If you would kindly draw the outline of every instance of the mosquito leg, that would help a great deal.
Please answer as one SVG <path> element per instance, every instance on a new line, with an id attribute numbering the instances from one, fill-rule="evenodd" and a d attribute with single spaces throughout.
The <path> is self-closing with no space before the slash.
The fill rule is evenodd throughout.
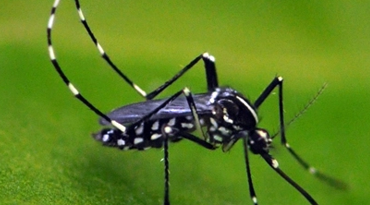
<path id="1" fill-rule="evenodd" d="M 182 137 L 195 143 L 207 149 L 211 150 L 215 150 L 217 148 L 214 145 L 208 142 L 193 135 L 187 132 L 178 132 L 177 134 Z"/>
<path id="2" fill-rule="evenodd" d="M 183 133 L 178 132 L 175 130 L 177 129 L 170 126 L 164 126 L 163 130 L 162 131 L 164 138 L 163 144 L 164 150 L 164 180 L 165 178 L 164 187 L 164 205 L 170 205 L 169 194 L 169 188 L 170 184 L 169 177 L 170 172 L 169 169 L 169 159 L 168 144 L 168 140 L 169 136 L 174 135 L 179 135 L 204 147 L 208 149 L 214 150 L 215 148 L 213 145 L 190 134 L 185 132 Z"/>
<path id="3" fill-rule="evenodd" d="M 169 80 L 167 81 L 156 89 L 148 94 L 145 99 L 152 99 L 164 90 L 174 82 L 179 79 L 182 75 L 190 69 L 201 59 L 204 61 L 206 74 L 207 85 L 208 91 L 214 90 L 218 85 L 217 75 L 216 71 L 215 62 L 215 58 L 207 53 L 203 53 L 191 61 L 188 65 L 183 68 Z"/>
<path id="4" fill-rule="evenodd" d="M 89 108 L 98 115 L 103 118 L 115 127 L 123 132 L 127 131 L 126 130 L 126 127 L 116 121 L 111 119 L 92 104 L 84 97 L 70 81 L 61 68 L 56 58 L 52 42 L 52 30 L 54 22 L 56 10 L 59 4 L 59 0 L 55 0 L 54 4 L 53 5 L 49 19 L 47 29 L 47 40 L 49 55 L 51 61 L 54 67 L 66 85 L 75 97 Z"/>
<path id="5" fill-rule="evenodd" d="M 278 86 L 282 85 L 283 79 L 283 78 L 279 76 L 280 77 L 275 77 L 272 82 L 268 85 L 262 93 L 254 103 L 254 106 L 257 108 L 262 104 L 271 93 L 274 89 L 277 85 Z"/>
<path id="6" fill-rule="evenodd" d="M 273 158 L 268 154 L 266 153 L 262 153 L 261 155 L 268 164 L 283 178 L 297 190 L 313 205 L 317 205 L 318 204 L 304 189 L 295 182 L 280 169 L 277 160 Z"/>
<path id="7" fill-rule="evenodd" d="M 106 53 L 101 45 L 90 28 L 80 6 L 79 0 L 75 0 L 75 4 L 80 18 L 81 22 L 85 28 L 98 50 L 101 56 L 117 74 L 122 78 L 133 88 L 143 97 L 146 97 L 147 93 L 143 90 L 131 80 L 121 71 L 119 69 L 111 60 L 107 53 Z"/>
<path id="8" fill-rule="evenodd" d="M 169 160 L 168 143 L 168 138 L 167 131 L 165 130 L 161 132 L 165 133 L 164 134 L 164 139 L 163 143 L 164 149 L 164 186 L 164 205 L 170 205 L 169 192 L 170 191 L 169 188 L 170 184 L 169 177 L 170 172 L 169 167 Z M 165 127 L 164 129 L 166 129 Z"/>
<path id="9" fill-rule="evenodd" d="M 311 174 L 318 178 L 319 179 L 336 188 L 344 190 L 348 188 L 348 185 L 345 183 L 339 180 L 325 174 L 319 171 L 314 167 L 310 165 L 297 154 L 291 147 L 287 142 L 285 137 L 285 141 L 283 142 L 282 142 L 289 152 L 299 163 L 305 169 Z"/>
<path id="10" fill-rule="evenodd" d="M 197 57 L 186 66 L 177 73 L 176 75 L 153 91 L 148 94 L 136 84 L 121 71 L 113 62 L 110 58 L 108 54 L 104 50 L 104 49 L 98 41 L 91 29 L 82 11 L 79 0 L 75 0 L 75 4 L 80 18 L 81 22 L 92 40 L 97 48 L 101 56 L 118 75 L 122 78 L 143 97 L 148 100 L 152 99 L 164 90 L 170 85 L 178 79 L 187 71 L 191 68 L 201 59 L 203 59 L 205 66 L 207 84 L 208 90 L 212 90 L 216 87 L 218 87 L 217 75 L 214 62 L 215 58 L 207 53 L 202 54 Z"/>
<path id="11" fill-rule="evenodd" d="M 282 77 L 281 80 L 279 84 L 279 94 L 278 92 L 279 100 L 279 115 L 281 140 L 281 142 L 284 146 L 294 158 L 298 161 L 300 165 L 304 167 L 309 173 L 314 175 L 321 180 L 325 181 L 325 182 L 334 187 L 341 189 L 346 189 L 347 185 L 344 183 L 320 172 L 315 168 L 311 166 L 296 153 L 291 147 L 287 140 L 285 133 L 286 127 L 285 129 L 284 115 L 283 94 L 283 88 Z"/>
<path id="12" fill-rule="evenodd" d="M 164 145 L 164 171 L 165 175 L 164 192 L 164 205 L 170 205 L 169 196 L 169 163 L 168 156 L 169 158 L 168 145 L 168 137 L 175 134 L 178 134 L 200 145 L 209 149 L 214 149 L 213 145 L 210 144 L 205 141 L 198 138 L 192 135 L 184 133 L 178 133 L 175 131 L 176 129 L 169 126 L 164 126 L 162 131 L 164 138 L 163 147 Z M 198 124 L 200 130 L 200 125 L 199 118 L 194 101 L 188 88 L 184 88 L 184 89 L 179 91 L 173 95 L 152 111 L 136 122 L 130 125 L 129 129 L 138 125 L 147 120 L 152 116 L 174 100 L 182 94 L 184 94 L 191 110 L 194 118 L 195 124 Z"/>
<path id="13" fill-rule="evenodd" d="M 259 204 L 258 203 L 256 194 L 254 188 L 253 184 L 252 179 L 251 173 L 249 160 L 248 153 L 249 149 L 248 148 L 248 143 L 246 137 L 243 137 L 243 143 L 245 159 L 246 168 L 248 181 L 250 196 L 254 204 L 255 205 Z"/>
<path id="14" fill-rule="evenodd" d="M 204 53 L 202 56 L 203 62 L 204 60 L 206 74 L 207 82 L 207 87 L 208 91 L 212 91 L 220 85 L 218 85 L 218 81 L 217 74 L 215 64 L 215 58 L 207 53 Z"/>

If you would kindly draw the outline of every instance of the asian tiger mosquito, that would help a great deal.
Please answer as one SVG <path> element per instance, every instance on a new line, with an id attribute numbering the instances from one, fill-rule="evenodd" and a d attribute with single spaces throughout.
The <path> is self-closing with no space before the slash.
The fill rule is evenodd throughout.
<path id="1" fill-rule="evenodd" d="M 207 53 L 199 55 L 173 77 L 153 91 L 148 94 L 132 81 L 118 69 L 98 42 L 90 28 L 81 9 L 79 0 L 74 0 L 81 21 L 92 40 L 103 58 L 118 75 L 122 78 L 143 97 L 146 101 L 124 106 L 106 114 L 102 112 L 86 99 L 69 80 L 62 70 L 56 58 L 52 44 L 51 36 L 56 10 L 61 0 L 55 0 L 51 12 L 47 28 L 47 40 L 50 59 L 54 67 L 64 82 L 76 98 L 101 117 L 100 124 L 113 126 L 110 128 L 106 128 L 95 134 L 94 138 L 106 146 L 116 147 L 123 150 L 135 149 L 140 150 L 145 150 L 152 147 L 164 149 L 164 204 L 169 205 L 169 163 L 168 142 L 175 142 L 185 139 L 189 140 L 205 148 L 212 150 L 221 145 L 224 152 L 229 151 L 238 140 L 242 139 L 243 143 L 247 177 L 249 186 L 249 192 L 253 203 L 257 205 L 257 199 L 252 180 L 248 154 L 248 150 L 261 156 L 273 170 L 296 189 L 311 204 L 318 204 L 306 191 L 283 172 L 279 167 L 278 161 L 269 154 L 270 145 L 273 139 L 277 134 L 281 134 L 281 143 L 298 162 L 304 168 L 312 174 L 334 186 L 344 188 L 344 184 L 320 172 L 306 162 L 291 148 L 286 139 L 283 106 L 283 77 L 275 77 L 254 103 L 250 101 L 237 91 L 229 87 L 219 87 L 215 64 L 215 58 Z M 190 90 L 185 87 L 166 99 L 153 99 L 200 61 L 204 62 L 206 74 L 207 92 L 199 94 L 192 94 Z M 276 87 L 278 88 L 278 97 L 280 129 L 276 135 L 270 136 L 267 130 L 257 127 L 259 119 L 256 111 Z M 302 111 L 298 115 L 302 114 L 316 99 L 325 86 L 324 86 Z M 197 137 L 191 133 L 196 130 L 200 130 L 203 138 Z"/>

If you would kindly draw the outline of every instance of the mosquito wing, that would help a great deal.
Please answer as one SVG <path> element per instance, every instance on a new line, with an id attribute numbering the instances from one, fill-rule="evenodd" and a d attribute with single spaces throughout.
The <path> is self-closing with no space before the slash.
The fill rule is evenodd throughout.
<path id="1" fill-rule="evenodd" d="M 140 119 L 149 113 L 162 104 L 163 104 L 166 99 L 162 99 L 158 100 L 150 100 L 142 102 L 132 104 L 128 105 L 118 108 L 107 114 L 109 118 L 123 124 L 128 124 L 136 121 Z M 191 111 L 185 97 L 179 97 L 174 100 L 167 105 L 158 112 L 153 115 L 150 119 L 155 120 L 169 118 L 185 116 L 191 116 Z M 197 94 L 192 96 L 193 98 L 199 115 L 211 114 L 213 108 L 208 103 L 211 96 L 210 94 Z M 103 125 L 108 125 L 109 123 L 105 120 L 102 117 L 99 122 Z"/>

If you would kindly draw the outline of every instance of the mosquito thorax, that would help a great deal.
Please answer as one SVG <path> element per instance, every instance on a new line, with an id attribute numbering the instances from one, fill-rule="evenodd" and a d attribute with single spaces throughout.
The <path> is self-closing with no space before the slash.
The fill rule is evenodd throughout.
<path id="1" fill-rule="evenodd" d="M 231 127 L 236 130 L 251 130 L 255 128 L 258 122 L 258 119 L 256 111 L 252 104 L 242 95 L 234 90 L 230 88 L 218 88 L 212 93 L 211 97 L 210 102 L 213 106 L 212 114 L 217 121 L 220 125 L 220 126 Z"/>

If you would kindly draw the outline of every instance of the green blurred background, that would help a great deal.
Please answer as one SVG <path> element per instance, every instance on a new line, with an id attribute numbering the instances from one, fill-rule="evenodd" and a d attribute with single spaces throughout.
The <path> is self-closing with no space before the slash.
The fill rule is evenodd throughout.
<path id="1" fill-rule="evenodd" d="M 329 86 L 314 105 L 288 129 L 287 136 L 292 146 L 308 161 L 321 170 L 346 182 L 350 186 L 347 191 L 336 190 L 306 173 L 279 144 L 279 138 L 275 139 L 273 154 L 279 161 L 282 169 L 302 186 L 321 204 L 370 204 L 369 189 L 369 159 L 370 61 L 370 3 L 365 1 L 326 1 L 273 3 L 269 1 L 185 1 L 121 1 L 81 1 L 86 17 L 106 51 L 121 69 L 146 91 L 150 91 L 160 85 L 200 53 L 207 51 L 216 57 L 220 84 L 233 86 L 251 99 L 255 99 L 276 74 L 285 78 L 284 90 L 286 118 L 290 119 L 312 98 L 323 83 L 328 82 Z M 104 147 L 90 138 L 90 134 L 99 130 L 97 116 L 73 98 L 49 62 L 46 43 L 46 26 L 53 1 L 4 1 L 0 9 L 0 156 L 0 204 L 161 204 L 163 196 L 162 150 L 124 152 Z M 206 150 L 189 142 L 184 141 L 170 146 L 171 178 L 171 203 L 176 204 L 251 204 L 247 184 L 241 142 L 228 153 Z M 101 58 L 80 23 L 73 1 L 63 0 L 57 12 L 53 41 L 60 64 L 79 90 L 98 107 L 105 112 L 122 105 L 142 100 L 134 91 L 115 75 Z M 254 183 L 260 204 L 308 204 L 302 196 L 267 166 L 259 156 L 251 156 Z M 161 96 L 167 96 L 186 85 L 197 93 L 205 90 L 204 70 L 201 63 Z M 260 109 L 261 125 L 273 132 L 278 128 L 277 97 L 273 94 Z"/>

